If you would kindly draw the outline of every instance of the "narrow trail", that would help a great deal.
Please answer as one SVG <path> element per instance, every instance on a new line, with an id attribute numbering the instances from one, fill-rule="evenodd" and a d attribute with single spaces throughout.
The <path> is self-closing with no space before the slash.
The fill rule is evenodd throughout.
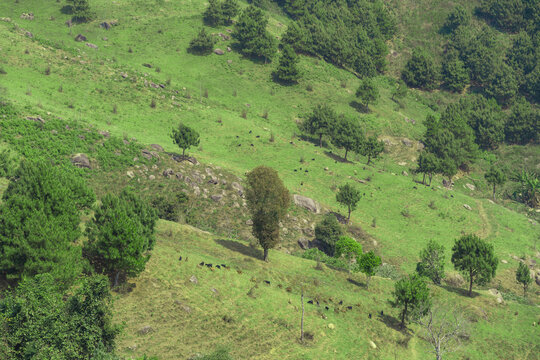
<path id="1" fill-rule="evenodd" d="M 478 208 L 479 215 L 482 221 L 482 228 L 479 233 L 480 237 L 485 238 L 489 236 L 492 232 L 492 227 L 491 223 L 490 223 L 486 212 L 481 201 L 479 200 L 475 200 L 476 204 Z"/>

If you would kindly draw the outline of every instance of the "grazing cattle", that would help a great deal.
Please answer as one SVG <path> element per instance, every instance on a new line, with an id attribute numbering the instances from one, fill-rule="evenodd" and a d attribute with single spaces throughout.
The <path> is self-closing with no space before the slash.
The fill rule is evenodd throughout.
<path id="1" fill-rule="evenodd" d="M 257 135 L 256 138 L 260 138 L 260 135 Z"/>
<path id="2" fill-rule="evenodd" d="M 352 310 L 352 306 L 347 306 L 348 311 L 349 310 Z"/>
<path id="3" fill-rule="evenodd" d="M 181 261 L 182 261 L 182 256 L 180 256 L 178 260 Z"/>
<path id="4" fill-rule="evenodd" d="M 253 143 L 249 145 L 253 147 L 255 145 Z"/>
<path id="5" fill-rule="evenodd" d="M 264 281 L 264 282 L 269 285 L 271 284 L 271 282 L 267 280 Z"/>
<path id="6" fill-rule="evenodd" d="M 238 134 L 237 136 L 236 134 L 236 138 L 239 138 Z"/>
<path id="7" fill-rule="evenodd" d="M 238 275 L 239 274 L 240 274 L 244 273 L 240 270 L 237 270 Z"/>
<path id="8" fill-rule="evenodd" d="M 329 307 L 327 306 L 324 307 L 326 308 L 324 309 L 329 310 Z"/>
<path id="9" fill-rule="evenodd" d="M 205 264 L 206 263 L 203 262 L 199 263 L 199 266 L 204 266 Z"/>
<path id="10" fill-rule="evenodd" d="M 417 187 L 415 186 L 413 186 L 413 189 L 417 189 Z"/>
<path id="11" fill-rule="evenodd" d="M 221 269 L 220 265 L 216 265 L 216 268 Z"/>
<path id="12" fill-rule="evenodd" d="M 242 145 L 240 144 L 236 145 L 239 147 Z"/>
<path id="13" fill-rule="evenodd" d="M 294 169 L 294 172 L 297 172 L 297 169 Z"/>
<path id="14" fill-rule="evenodd" d="M 305 172 L 306 173 L 310 172 L 306 169 Z"/>
<path id="15" fill-rule="evenodd" d="M 316 302 L 317 306 L 320 306 L 319 301 L 317 299 Z"/>
<path id="16" fill-rule="evenodd" d="M 312 161 L 316 160 L 314 159 L 316 158 L 312 158 Z"/>
<path id="17" fill-rule="evenodd" d="M 313 300 L 309 300 L 308 303 L 309 304 L 313 304 Z"/>
<path id="18" fill-rule="evenodd" d="M 211 264 L 207 264 L 205 265 L 209 268 L 212 268 L 213 265 Z"/>
<path id="19" fill-rule="evenodd" d="M 227 266 L 225 264 L 221 264 L 221 267 L 226 268 Z"/>
<path id="20" fill-rule="evenodd" d="M 373 318 L 372 317 L 372 315 L 370 312 L 368 315 L 369 319 Z"/>
<path id="21" fill-rule="evenodd" d="M 384 316 L 384 314 L 383 310 L 381 310 L 380 315 L 383 316 Z"/>
<path id="22" fill-rule="evenodd" d="M 303 186 L 304 184 L 302 181 L 300 185 Z"/>
<path id="23" fill-rule="evenodd" d="M 339 303 L 339 305 L 343 305 L 343 301 L 342 299 Z"/>
<path id="24" fill-rule="evenodd" d="M 249 133 L 250 135 L 252 132 L 252 130 L 250 130 Z"/>

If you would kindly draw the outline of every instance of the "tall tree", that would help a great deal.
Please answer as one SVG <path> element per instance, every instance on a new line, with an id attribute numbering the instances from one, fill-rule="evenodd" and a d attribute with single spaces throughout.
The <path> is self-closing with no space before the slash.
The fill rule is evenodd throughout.
<path id="1" fill-rule="evenodd" d="M 350 237 L 346 236 L 341 236 L 339 240 L 336 242 L 335 247 L 334 257 L 339 258 L 344 257 L 347 259 L 347 263 L 350 267 L 358 265 L 358 260 L 362 255 L 362 248 L 361 244 L 354 239 Z"/>
<path id="2" fill-rule="evenodd" d="M 155 212 L 144 203 L 134 194 L 128 191 L 124 191 L 118 196 L 108 194 L 103 197 L 100 206 L 96 208 L 94 216 L 86 231 L 88 239 L 83 248 L 83 254 L 99 273 L 107 274 L 112 280 L 114 277 L 114 286 L 118 285 L 121 276 L 135 276 L 144 270 L 146 264 L 150 257 L 149 253 L 154 243 L 154 226 L 157 219 Z"/>
<path id="3" fill-rule="evenodd" d="M 455 269 L 463 273 L 469 280 L 468 296 L 472 296 L 472 289 L 473 283 L 483 285 L 490 281 L 495 275 L 497 267 L 498 261 L 494 254 L 493 245 L 490 244 L 473 234 L 463 236 L 456 241 L 452 249 L 453 252 L 451 260 L 454 265 Z"/>
<path id="4" fill-rule="evenodd" d="M 252 228 L 253 234 L 258 240 L 264 251 L 264 261 L 268 261 L 268 250 L 276 246 L 279 241 L 279 223 L 286 214 L 290 201 L 290 194 L 279 177 L 277 171 L 271 168 L 263 166 L 259 166 L 247 174 L 247 180 L 246 199 L 252 216 L 253 226 Z"/>
<path id="5" fill-rule="evenodd" d="M 518 268 L 516 271 L 516 278 L 517 282 L 523 285 L 524 291 L 524 296 L 526 296 L 526 293 L 529 285 L 532 281 L 532 279 L 530 275 L 530 271 L 527 265 L 519 261 Z"/>
<path id="6" fill-rule="evenodd" d="M 347 156 L 349 151 L 353 151 L 358 152 L 364 142 L 364 135 L 358 123 L 358 122 L 344 116 L 338 117 L 332 130 L 331 140 L 334 145 L 340 148 L 345 148 L 345 153 L 344 160 L 347 161 Z"/>
<path id="7" fill-rule="evenodd" d="M 540 140 L 540 111 L 536 109 L 529 103 L 523 99 L 516 101 L 506 122 L 504 130 L 506 141 L 511 144 L 519 144 L 524 145 L 531 142 L 537 144 Z"/>
<path id="8" fill-rule="evenodd" d="M 298 59 L 295 52 L 291 46 L 287 44 L 283 44 L 280 58 L 279 63 L 276 69 L 273 73 L 273 76 L 276 81 L 286 84 L 292 84 L 296 83 L 300 77 L 300 72 L 297 67 Z"/>
<path id="9" fill-rule="evenodd" d="M 462 26 L 466 26 L 470 23 L 471 16 L 467 10 L 463 7 L 461 5 L 457 5 L 453 10 L 447 17 L 443 26 L 443 29 L 450 33 L 454 32 L 458 27 Z"/>
<path id="10" fill-rule="evenodd" d="M 351 212 L 355 210 L 358 202 L 361 198 L 360 192 L 355 187 L 350 184 L 346 184 L 339 187 L 339 191 L 336 195 L 336 201 L 348 208 L 348 212 L 347 223 L 351 222 L 350 221 Z"/>
<path id="11" fill-rule="evenodd" d="M 456 52 L 450 52 L 446 55 L 442 64 L 442 77 L 444 81 L 446 87 L 450 90 L 456 92 L 461 92 L 468 84 L 470 80 L 469 75 L 464 62 L 460 60 Z"/>
<path id="12" fill-rule="evenodd" d="M 215 26 L 223 25 L 225 22 L 226 17 L 225 17 L 222 5 L 219 0 L 209 0 L 209 4 L 205 11 L 203 15 L 204 20 L 208 25 Z"/>
<path id="13" fill-rule="evenodd" d="M 369 283 L 372 276 L 375 275 L 377 269 L 381 264 L 381 259 L 379 256 L 375 255 L 373 251 L 369 251 L 361 256 L 357 261 L 359 270 L 365 274 L 367 278 L 366 283 L 366 288 L 369 288 Z"/>
<path id="14" fill-rule="evenodd" d="M 301 129 L 309 134 L 318 136 L 319 140 L 319 145 L 322 149 L 322 142 L 323 136 L 329 136 L 333 133 L 333 128 L 336 122 L 337 116 L 335 112 L 332 108 L 325 104 L 323 105 L 318 105 L 314 108 L 312 112 L 302 124 Z"/>
<path id="15" fill-rule="evenodd" d="M 439 244 L 432 240 L 430 240 L 427 245 L 425 249 L 420 252 L 420 260 L 417 264 L 416 270 L 420 276 L 425 276 L 431 279 L 435 284 L 440 285 L 442 280 L 445 276 L 444 268 L 445 264 L 445 250 L 444 246 Z"/>
<path id="16" fill-rule="evenodd" d="M 427 312 L 430 307 L 429 289 L 426 284 L 423 277 L 416 274 L 412 274 L 399 280 L 394 284 L 395 288 L 393 294 L 394 298 L 393 303 L 393 307 L 401 308 L 400 314 L 401 322 L 401 327 L 405 328 L 405 322 L 408 318 L 411 312 L 415 312 L 419 309 L 423 309 L 423 312 Z"/>
<path id="17" fill-rule="evenodd" d="M 90 20 L 94 17 L 94 13 L 91 11 L 90 6 L 87 0 L 66 0 L 71 7 L 71 13 L 73 16 L 73 20 L 80 22 L 86 22 Z"/>
<path id="18" fill-rule="evenodd" d="M 484 176 L 489 185 L 492 185 L 493 189 L 492 195 L 493 197 L 493 201 L 495 201 L 496 187 L 497 186 L 501 186 L 506 182 L 507 178 L 506 174 L 504 172 L 500 167 L 493 165 L 492 165 L 488 171 L 489 172 L 486 172 Z"/>
<path id="19" fill-rule="evenodd" d="M 265 62 L 273 57 L 276 49 L 274 38 L 270 35 L 266 29 L 268 23 L 268 19 L 264 15 L 261 9 L 257 8 L 252 5 L 250 5 L 243 10 L 235 26 L 235 31 L 233 32 L 233 36 L 237 41 L 241 52 L 246 55 L 265 59 Z"/>
<path id="20" fill-rule="evenodd" d="M 379 141 L 376 136 L 369 136 L 367 140 L 362 143 L 360 150 L 360 154 L 368 158 L 367 164 L 369 165 L 372 159 L 376 159 L 385 149 L 383 141 Z"/>
<path id="21" fill-rule="evenodd" d="M 181 123 L 180 123 L 177 129 L 172 130 L 171 138 L 172 138 L 174 143 L 178 145 L 183 151 L 181 156 L 185 157 L 185 151 L 193 146 L 198 146 L 200 142 L 199 133 L 191 128 Z"/>
<path id="22" fill-rule="evenodd" d="M 4 192 L 2 205 L 0 205 L 0 277 L 17 281 L 24 277 L 28 277 L 47 272 L 51 273 L 59 284 L 68 288 L 82 269 L 80 247 L 72 245 L 80 236 L 80 210 L 89 208 L 95 198 L 93 192 L 87 187 L 82 178 L 69 170 L 41 162 L 24 161 L 17 170 L 13 179 Z"/>
<path id="23" fill-rule="evenodd" d="M 376 103 L 380 95 L 378 90 L 371 78 L 364 78 L 361 82 L 356 92 L 356 96 L 359 100 L 363 107 L 368 111 L 368 105 L 371 103 Z"/>

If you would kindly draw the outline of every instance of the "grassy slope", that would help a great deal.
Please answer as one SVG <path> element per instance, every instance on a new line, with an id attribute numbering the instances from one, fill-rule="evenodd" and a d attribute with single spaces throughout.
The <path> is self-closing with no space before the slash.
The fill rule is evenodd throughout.
<path id="1" fill-rule="evenodd" d="M 156 248 L 145 272 L 135 280 L 136 288 L 127 295 L 120 295 L 116 301 L 116 317 L 127 325 L 119 345 L 120 352 L 128 356 L 146 354 L 159 354 L 161 359 L 186 358 L 195 353 L 204 353 L 217 346 L 226 345 L 237 358 L 248 359 L 396 359 L 430 359 L 425 343 L 413 335 L 418 329 L 412 325 L 410 333 L 394 330 L 396 311 L 385 301 L 391 297 L 393 281 L 375 277 L 371 282 L 369 292 L 364 287 L 363 275 L 351 275 L 326 268 L 323 272 L 315 269 L 315 262 L 289 256 L 277 251 L 270 251 L 271 263 L 261 262 L 259 252 L 240 242 L 221 239 L 191 227 L 160 221 Z M 468 358 L 534 359 L 538 352 L 537 329 L 530 326 L 537 315 L 537 308 L 510 302 L 504 306 L 496 306 L 494 298 L 482 291 L 474 300 L 435 287 L 431 290 L 436 298 L 448 301 L 449 306 L 461 306 L 472 320 L 472 340 L 456 353 L 448 356 L 449 359 Z M 300 315 L 300 285 L 305 287 L 305 301 L 316 298 L 322 302 L 320 308 L 306 303 L 305 330 L 314 334 L 314 340 L 306 345 L 298 344 Z M 196 265 L 202 261 L 215 264 L 226 263 L 233 269 L 211 271 Z M 154 331 L 146 335 L 137 334 L 143 326 L 151 326 Z M 353 310 L 335 313 L 335 309 L 353 305 Z M 248 291 L 256 285 L 256 298 L 247 296 Z M 193 285 L 189 279 L 194 274 L 199 284 Z M 369 340 L 376 342 L 377 349 L 370 349 Z M 231 318 L 232 322 L 223 321 L 224 316 Z M 324 310 L 323 300 L 331 310 Z M 337 304 L 341 299 L 345 302 L 342 307 Z M 385 317 L 377 315 L 383 309 Z M 189 307 L 191 311 L 187 313 L 183 306 Z M 285 291 L 290 285 L 292 292 Z M 181 254 L 183 261 L 177 260 Z"/>
<path id="2" fill-rule="evenodd" d="M 391 153 L 373 167 L 363 167 L 363 159 L 356 159 L 355 165 L 337 163 L 311 144 L 293 138 L 296 131 L 295 119 L 318 102 L 329 102 L 339 110 L 359 118 L 369 131 L 376 131 L 400 145 L 400 137 L 418 139 L 423 131 L 422 121 L 431 110 L 425 105 L 425 96 L 438 100 L 445 98 L 446 94 L 436 93 L 427 95 L 412 91 L 405 101 L 405 109 L 399 109 L 389 98 L 392 81 L 382 77 L 377 79 L 382 96 L 370 115 L 358 114 L 349 105 L 358 81 L 346 73 L 313 58 L 301 58 L 304 78 L 298 86 L 286 88 L 275 85 L 269 79 L 273 66 L 253 63 L 234 53 L 218 56 L 199 57 L 186 54 L 186 47 L 201 25 L 202 1 L 115 1 L 96 0 L 91 2 L 100 20 L 73 27 L 71 35 L 63 23 L 69 17 L 59 12 L 60 4 L 38 1 L 0 3 L 0 17 L 10 16 L 18 24 L 33 33 L 38 42 L 25 37 L 23 31 L 11 32 L 12 24 L 0 21 L 0 64 L 9 74 L 0 76 L 0 85 L 8 89 L 8 98 L 27 108 L 28 115 L 47 112 L 93 124 L 119 135 L 133 136 L 143 143 L 159 143 L 171 152 L 175 150 L 168 137 L 169 129 L 182 119 L 202 133 L 201 147 L 191 151 L 201 160 L 228 168 L 239 175 L 261 163 L 276 168 L 291 191 L 310 196 L 337 210 L 332 187 L 353 179 L 372 178 L 368 184 L 359 186 L 367 193 L 352 218 L 378 240 L 380 253 L 385 261 L 398 264 L 408 271 L 413 269 L 417 254 L 428 239 L 433 238 L 449 247 L 462 232 L 476 232 L 492 241 L 500 258 L 510 260 L 508 265 L 501 264 L 496 281 L 517 292 L 512 272 L 516 265 L 509 255 L 531 255 L 533 242 L 539 231 L 523 216 L 482 199 L 476 199 L 458 191 L 418 187 L 407 177 L 398 174 L 409 169 L 416 154 L 411 149 L 398 145 L 391 147 Z M 494 316 L 488 324 L 478 323 L 478 338 L 490 339 L 467 350 L 472 358 L 478 358 L 482 352 L 499 350 L 509 354 L 509 358 L 526 358 L 526 352 L 520 344 L 532 343 L 528 338 L 530 329 L 508 315 L 514 313 L 505 308 L 507 313 L 492 309 Z M 492 349 L 490 341 L 499 341 L 508 321 L 515 322 L 517 345 L 505 342 L 503 347 Z M 344 281 L 339 289 L 323 279 L 320 291 L 352 297 L 354 293 Z M 368 330 L 374 338 L 399 340 L 399 333 L 384 332 L 385 326 Z M 84 33 L 100 49 L 94 50 L 72 40 L 77 33 Z M 144 78 L 160 84 L 171 78 L 171 85 L 163 91 L 144 86 Z M 283 31 L 286 18 L 271 19 L 270 30 L 276 34 Z M 120 24 L 109 31 L 98 28 L 99 21 L 117 18 Z M 336 322 L 338 331 L 343 326 L 363 339 L 366 334 L 354 323 L 343 325 Z M 153 262 L 164 258 L 174 244 L 158 247 Z M 163 274 L 151 264 L 149 278 L 173 279 L 171 274 Z M 302 264 L 301 260 L 276 253 L 276 262 Z M 388 294 L 392 286 L 388 283 L 372 293 L 375 298 L 366 302 L 366 306 L 378 300 L 378 291 Z M 233 255 L 207 241 L 207 251 L 220 253 L 227 258 Z M 21 12 L 33 12 L 37 18 L 32 22 L 18 19 Z M 320 342 L 311 354 L 337 347 Z M 181 342 L 196 341 L 187 330 L 179 334 Z M 192 301 L 211 301 L 202 293 L 192 293 Z M 351 337 L 343 347 L 352 351 L 356 337 Z M 393 341 L 381 357 L 392 358 Z M 192 344 L 193 351 L 205 351 L 204 343 Z M 143 62 L 160 67 L 160 72 L 142 67 Z M 200 98 L 200 88 L 209 90 L 209 99 Z M 173 353 L 161 348 L 157 352 L 174 359 Z M 290 282 L 300 273 L 281 275 Z M 139 299 L 127 297 L 124 301 L 140 305 Z M 418 346 L 410 345 L 410 356 L 414 358 Z M 247 329 L 243 337 L 245 342 L 253 341 Z M 240 118 L 240 112 L 248 108 L 248 119 Z M 406 208 L 413 216 L 405 219 L 401 214 Z M 416 125 L 405 122 L 404 117 L 417 119 Z M 199 325 L 208 328 L 212 323 L 208 318 Z M 266 121 L 260 116 L 267 109 L 270 118 Z M 172 335 L 178 323 L 168 323 Z M 463 209 L 465 202 L 473 207 L 473 212 Z M 149 105 L 153 98 L 158 107 L 152 110 Z M 431 201 L 435 201 L 436 211 L 427 207 Z M 44 70 L 51 66 L 51 75 L 45 77 Z M 270 133 L 274 133 L 276 141 L 269 144 Z M 313 86 L 313 92 L 305 91 L 307 83 Z M 373 218 L 377 220 L 377 228 L 370 228 Z M 121 78 L 121 71 L 130 75 L 128 79 Z M 204 250 L 193 245 L 192 253 Z M 276 266 L 276 271 L 285 271 L 285 266 Z M 119 114 L 111 114 L 116 103 Z M 341 81 L 347 81 L 347 89 L 340 86 Z M 151 296 L 172 296 L 157 292 Z M 342 341 L 332 337 L 332 345 Z M 528 307 L 519 314 L 535 310 Z M 396 165 L 398 161 L 406 162 L 405 166 Z M 302 164 L 298 163 L 301 157 L 307 160 Z M 293 169 L 309 169 L 309 173 Z M 192 99 L 184 98 L 188 91 Z"/>

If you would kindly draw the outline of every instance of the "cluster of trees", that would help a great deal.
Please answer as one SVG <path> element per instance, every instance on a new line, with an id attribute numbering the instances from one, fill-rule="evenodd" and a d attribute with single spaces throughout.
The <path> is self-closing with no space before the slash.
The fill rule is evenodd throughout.
<path id="1" fill-rule="evenodd" d="M 361 77 L 371 77 L 384 70 L 386 66 L 385 58 L 388 52 L 386 42 L 393 37 L 396 32 L 396 22 L 392 15 L 382 1 L 372 1 L 338 2 L 327 0 L 286 0 L 275 2 L 296 20 L 287 30 L 283 37 L 282 42 L 291 45 L 297 52 L 324 57 L 326 61 L 353 71 Z"/>
<path id="2" fill-rule="evenodd" d="M 317 105 L 313 110 L 311 114 L 308 114 L 304 122 L 299 125 L 300 129 L 307 134 L 318 137 L 319 146 L 322 147 L 324 137 L 329 137 L 332 143 L 337 147 L 345 150 L 344 160 L 347 161 L 347 156 L 350 151 L 368 157 L 368 164 L 380 154 L 384 151 L 384 142 L 378 141 L 376 136 L 372 136 L 366 139 L 363 130 L 358 122 L 343 115 L 338 115 L 332 108 L 327 105 Z"/>
<path id="3" fill-rule="evenodd" d="M 426 130 L 423 140 L 425 151 L 419 155 L 417 172 L 424 174 L 424 183 L 427 174 L 431 182 L 432 175 L 438 173 L 451 178 L 460 167 L 466 167 L 474 161 L 478 154 L 478 150 L 494 150 L 505 140 L 509 143 L 517 143 L 522 144 L 538 141 L 540 113 L 530 104 L 526 102 L 519 103 L 509 115 L 505 114 L 494 99 L 488 99 L 478 94 L 462 98 L 456 103 L 449 105 L 438 119 L 430 115 L 426 120 Z"/>
<path id="4" fill-rule="evenodd" d="M 381 264 L 381 258 L 371 251 L 363 253 L 361 245 L 356 240 L 346 236 L 341 236 L 336 243 L 334 253 L 334 257 L 339 258 L 344 257 L 347 261 L 349 265 L 349 269 L 354 272 L 360 271 L 366 275 L 366 288 L 369 288 L 369 282 L 372 276 L 375 275 L 377 269 Z"/>
<path id="5" fill-rule="evenodd" d="M 240 15 L 238 20 L 235 25 L 233 36 L 237 42 L 239 50 L 245 55 L 251 57 L 264 59 L 265 62 L 272 59 L 277 49 L 275 40 L 271 34 L 266 29 L 268 23 L 268 19 L 264 14 L 262 10 L 252 5 L 244 9 Z"/>
<path id="6" fill-rule="evenodd" d="M 480 27 L 470 25 L 471 16 L 466 9 L 458 5 L 449 15 L 442 28 L 443 33 L 447 34 L 447 43 L 440 70 L 434 60 L 428 53 L 420 49 L 415 50 L 402 72 L 402 77 L 409 86 L 431 90 L 440 84 L 451 91 L 461 92 L 468 84 L 480 88 L 485 96 L 495 99 L 501 106 L 508 107 L 522 96 L 533 102 L 538 102 L 540 98 L 540 68 L 538 64 L 540 39 L 538 35 L 539 7 L 538 2 L 523 0 L 485 0 L 477 11 L 501 30 L 519 33 L 513 38 L 512 45 L 507 49 L 502 49 L 495 31 L 485 24 Z"/>
<path id="7" fill-rule="evenodd" d="M 154 242 L 155 212 L 132 192 L 126 189 L 120 196 L 106 195 L 95 209 L 94 218 L 86 225 L 88 240 L 81 245 L 77 244 L 81 236 L 81 211 L 88 211 L 95 202 L 95 194 L 87 187 L 77 168 L 56 166 L 45 161 L 23 161 L 19 165 L 3 195 L 0 207 L 0 278 L 12 286 L 14 291 L 7 290 L 0 304 L 0 357 L 8 359 L 42 358 L 47 359 L 75 359 L 114 353 L 114 341 L 119 329 L 111 324 L 109 281 L 114 277 L 117 284 L 120 275 L 134 275 L 143 270 Z"/>

